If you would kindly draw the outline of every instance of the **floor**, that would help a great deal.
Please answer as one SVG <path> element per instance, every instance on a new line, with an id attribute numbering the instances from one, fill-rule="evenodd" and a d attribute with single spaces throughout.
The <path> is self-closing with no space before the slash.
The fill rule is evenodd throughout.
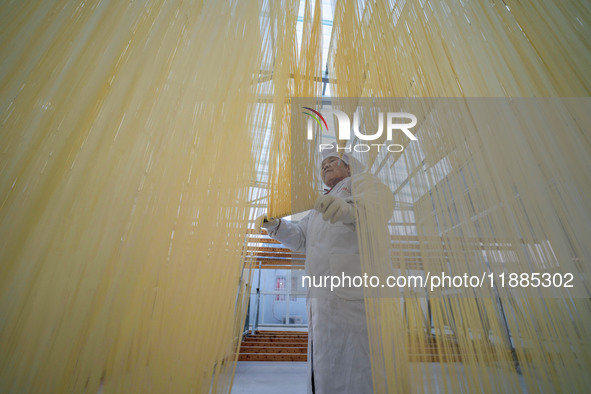
<path id="1" fill-rule="evenodd" d="M 299 394 L 306 393 L 306 388 L 307 362 L 265 362 L 245 361 L 237 363 L 232 392 L 234 394 L 249 394 L 253 393 L 260 394 Z"/>
<path id="2" fill-rule="evenodd" d="M 232 392 L 234 394 L 306 394 L 306 362 L 259 362 L 247 361 L 237 363 Z M 459 364 L 447 364 L 452 370 L 442 370 L 441 364 L 431 363 L 415 363 L 413 368 L 420 368 L 424 378 L 424 383 L 427 387 L 431 387 L 436 393 L 450 391 L 451 387 L 446 388 L 440 387 L 442 383 L 440 378 L 442 375 L 451 376 L 464 374 L 463 367 Z M 527 393 L 522 376 L 517 376 L 522 393 Z M 430 380 L 431 384 L 426 383 Z"/>

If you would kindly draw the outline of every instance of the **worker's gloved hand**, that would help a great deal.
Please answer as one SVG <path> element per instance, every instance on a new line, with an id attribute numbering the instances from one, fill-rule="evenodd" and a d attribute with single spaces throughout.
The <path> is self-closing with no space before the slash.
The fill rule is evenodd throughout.
<path id="1" fill-rule="evenodd" d="M 355 220 L 355 211 L 353 206 L 340 197 L 329 195 L 324 195 L 317 198 L 314 209 L 322 213 L 323 219 L 329 221 L 332 225 L 338 221 L 344 223 L 353 223 Z"/>
<path id="2" fill-rule="evenodd" d="M 264 228 L 267 230 L 271 230 L 277 227 L 280 223 L 279 219 L 275 219 L 267 220 L 269 219 L 265 215 L 261 215 L 255 221 L 257 228 Z"/>

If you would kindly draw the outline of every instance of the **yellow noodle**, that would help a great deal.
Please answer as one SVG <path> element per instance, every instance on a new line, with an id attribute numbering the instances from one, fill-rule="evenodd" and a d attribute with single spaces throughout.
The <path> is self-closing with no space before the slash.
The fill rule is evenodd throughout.
<path id="1" fill-rule="evenodd" d="M 315 109 L 329 109 L 322 100 L 322 18 L 320 1 L 303 1 L 303 39 L 297 41 L 298 1 L 100 1 L 32 0 L 0 3 L 0 254 L 0 392 L 229 392 L 250 288 L 252 261 L 246 259 L 246 239 L 262 203 L 269 218 L 309 210 L 319 193 L 318 159 L 314 151 L 321 133 L 312 141 L 306 140 L 306 120 L 293 103 L 304 96 Z M 357 217 L 363 271 L 383 276 L 437 274 L 574 273 L 578 292 L 558 289 L 550 295 L 532 287 L 465 289 L 365 289 L 374 387 L 377 392 L 454 392 L 585 391 L 591 382 L 590 308 L 588 283 L 591 177 L 590 173 L 591 10 L 584 0 L 494 1 L 425 0 L 375 1 L 336 0 L 328 63 L 332 106 L 351 116 L 359 107 L 367 130 L 376 130 L 376 112 L 402 108 L 417 115 L 416 141 L 405 141 L 399 153 L 370 152 L 354 155 L 396 194 L 395 212 L 385 233 L 383 210 L 368 208 Z M 417 362 L 417 353 L 432 352 L 435 362 Z"/>

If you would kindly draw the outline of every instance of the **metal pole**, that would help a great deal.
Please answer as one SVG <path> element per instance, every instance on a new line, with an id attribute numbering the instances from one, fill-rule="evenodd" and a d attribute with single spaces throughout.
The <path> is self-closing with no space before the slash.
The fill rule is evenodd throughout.
<path id="1" fill-rule="evenodd" d="M 259 319 L 260 300 L 261 274 L 261 270 L 262 262 L 259 260 L 258 284 L 256 292 L 256 296 L 255 311 L 256 315 L 252 332 L 254 335 L 257 329 L 258 331 Z"/>

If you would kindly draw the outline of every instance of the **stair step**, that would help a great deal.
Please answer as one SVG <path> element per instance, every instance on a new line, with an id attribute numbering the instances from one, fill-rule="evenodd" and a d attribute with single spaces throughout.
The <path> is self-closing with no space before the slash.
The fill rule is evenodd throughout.
<path id="1" fill-rule="evenodd" d="M 268 330 L 261 331 L 263 330 L 258 330 L 254 332 L 257 335 L 273 334 L 277 334 L 281 335 L 284 334 L 291 335 L 293 334 L 308 335 L 308 331 L 296 331 L 294 330 L 292 331 Z M 252 330 L 249 330 L 248 333 L 252 335 Z"/>
<path id="2" fill-rule="evenodd" d="M 256 342 L 244 341 L 241 346 L 265 347 L 307 347 L 307 342 L 305 343 L 281 342 Z"/>
<path id="3" fill-rule="evenodd" d="M 266 353 L 241 353 L 239 356 L 238 361 L 303 361 L 303 362 L 307 361 L 307 354 L 288 354 Z"/>
<path id="4" fill-rule="evenodd" d="M 255 343 L 293 343 L 308 344 L 308 339 L 292 338 L 279 339 L 277 338 L 261 338 L 249 337 L 244 339 L 244 342 Z"/>
<path id="5" fill-rule="evenodd" d="M 307 347 L 258 347 L 246 346 L 242 345 L 241 348 L 241 353 L 271 353 L 275 354 L 278 353 L 307 354 Z"/>

